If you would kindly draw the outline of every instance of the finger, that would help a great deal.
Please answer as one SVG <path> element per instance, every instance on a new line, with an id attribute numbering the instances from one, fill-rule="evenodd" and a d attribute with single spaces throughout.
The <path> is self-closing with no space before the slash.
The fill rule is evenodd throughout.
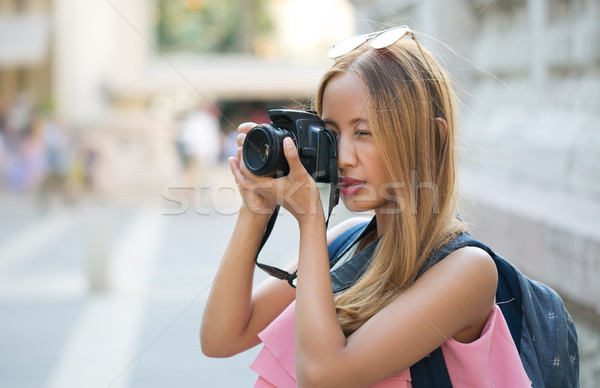
<path id="1" fill-rule="evenodd" d="M 239 154 L 240 152 L 240 157 L 238 160 L 239 170 L 244 176 L 248 180 L 257 180 L 262 178 L 250 172 L 244 162 L 244 160 L 242 156 L 241 157 L 242 152 L 240 147 Z"/>
<path id="2" fill-rule="evenodd" d="M 232 156 L 233 157 L 229 157 L 228 160 L 230 167 L 231 170 L 234 175 L 236 170 L 239 170 L 239 164 L 237 159 L 236 158 Z"/>
<path id="3" fill-rule="evenodd" d="M 283 140 L 284 150 L 284 154 L 290 168 L 290 173 L 292 173 L 305 170 L 305 169 L 301 162 L 299 158 L 298 151 L 293 141 L 289 136 Z"/>
<path id="4" fill-rule="evenodd" d="M 243 123 L 238 126 L 238 132 L 246 134 L 251 129 L 257 125 L 256 123 L 250 122 L 245 122 L 247 123 Z"/>
<path id="5" fill-rule="evenodd" d="M 228 160 L 230 168 L 236 182 L 236 184 L 240 185 L 240 166 L 238 160 L 234 157 L 229 157 Z"/>
<path id="6" fill-rule="evenodd" d="M 252 185 L 264 178 L 265 177 L 260 177 L 253 174 L 246 167 L 242 158 L 237 159 L 232 157 L 229 160 L 230 166 L 237 182 L 239 187 L 249 188 Z M 241 146 L 239 151 L 241 154 Z"/>
<path id="7" fill-rule="evenodd" d="M 232 157 L 231 156 L 228 160 L 229 162 L 230 168 L 238 187 L 240 190 L 245 189 L 246 189 L 247 181 L 246 177 L 245 177 L 241 171 L 241 167 L 239 162 L 236 158 Z"/>
<path id="8" fill-rule="evenodd" d="M 236 138 L 237 143 L 239 147 L 242 147 L 243 145 L 243 143 L 246 137 L 246 134 L 244 133 L 240 133 Z"/>

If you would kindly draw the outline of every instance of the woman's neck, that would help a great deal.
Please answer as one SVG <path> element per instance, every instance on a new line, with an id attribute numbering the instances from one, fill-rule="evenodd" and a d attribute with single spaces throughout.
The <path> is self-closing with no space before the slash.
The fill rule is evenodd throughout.
<path id="1" fill-rule="evenodd" d="M 375 210 L 375 215 L 377 222 L 377 235 L 378 237 L 382 236 L 386 229 L 390 209 L 382 208 L 384 209 L 378 208 L 376 209 Z"/>

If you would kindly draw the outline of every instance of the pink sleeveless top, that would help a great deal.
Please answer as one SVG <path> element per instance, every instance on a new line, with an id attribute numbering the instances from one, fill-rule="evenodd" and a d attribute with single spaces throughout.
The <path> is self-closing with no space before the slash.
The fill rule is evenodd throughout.
<path id="1" fill-rule="evenodd" d="M 467 344 L 450 339 L 441 347 L 452 384 L 455 388 L 466 387 L 509 387 L 514 388 L 531 387 L 531 382 L 526 374 L 504 318 L 498 306 L 494 305 L 479 339 Z M 295 302 L 292 302 L 268 327 L 259 334 L 264 346 L 250 367 L 259 376 L 254 388 L 286 388 L 296 387 L 294 339 L 295 313 Z M 406 369 L 396 375 L 371 386 L 378 388 L 412 388 L 410 369 Z"/>

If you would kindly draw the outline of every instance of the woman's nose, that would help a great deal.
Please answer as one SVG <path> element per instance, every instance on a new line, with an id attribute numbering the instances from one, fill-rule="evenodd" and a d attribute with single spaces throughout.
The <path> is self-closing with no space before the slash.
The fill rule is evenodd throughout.
<path id="1" fill-rule="evenodd" d="M 356 151 L 354 142 L 350 139 L 346 139 L 343 137 L 338 140 L 338 168 L 341 170 L 348 167 L 352 167 L 356 165 L 357 158 L 356 155 Z"/>

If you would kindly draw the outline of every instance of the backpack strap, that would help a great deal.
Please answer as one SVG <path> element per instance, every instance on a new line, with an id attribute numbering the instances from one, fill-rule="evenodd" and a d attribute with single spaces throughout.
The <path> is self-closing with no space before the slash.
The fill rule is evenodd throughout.
<path id="1" fill-rule="evenodd" d="M 359 279 L 364 273 L 376 248 L 379 238 L 377 239 L 359 252 L 342 265 L 331 272 L 332 287 L 334 293 L 347 289 Z M 369 222 L 361 223 L 349 229 L 343 233 L 328 246 L 329 258 L 331 267 L 353 246 L 357 243 L 368 233 L 376 227 L 375 217 Z"/>
<path id="2" fill-rule="evenodd" d="M 410 367 L 410 372 L 413 388 L 452 388 L 452 384 L 448 372 L 441 347 L 437 347 L 433 352 Z"/>
<path id="3" fill-rule="evenodd" d="M 438 250 L 432 253 L 427 262 L 417 276 L 420 276 L 428 269 L 456 250 L 469 246 L 476 247 L 484 250 L 491 256 L 494 261 L 498 271 L 498 286 L 496 294 L 496 302 L 502 311 L 510 330 L 512 336 L 518 350 L 520 351 L 520 345 L 522 322 L 522 314 L 521 310 L 522 302 L 521 289 L 518 276 L 514 266 L 498 255 L 486 245 L 475 239 L 467 233 L 462 233 L 453 240 Z"/>
<path id="4" fill-rule="evenodd" d="M 496 294 L 496 302 L 501 309 L 518 350 L 520 351 L 520 346 L 522 323 L 522 312 L 520 308 L 522 301 L 519 281 L 514 267 L 501 257 L 495 254 L 489 247 L 475 239 L 466 233 L 462 233 L 453 240 L 438 250 L 433 252 L 419 273 L 419 277 L 428 269 L 453 252 L 464 247 L 471 246 L 485 250 L 493 259 L 498 270 L 498 286 Z M 434 351 L 435 357 L 425 357 L 410 368 L 413 388 L 452 387 L 440 347 Z M 434 383 L 433 379 L 437 379 Z"/>
<path id="5" fill-rule="evenodd" d="M 328 245 L 328 249 L 329 259 L 330 263 L 352 243 L 358 237 L 368 224 L 368 222 L 363 222 L 349 228 L 336 238 Z"/>

